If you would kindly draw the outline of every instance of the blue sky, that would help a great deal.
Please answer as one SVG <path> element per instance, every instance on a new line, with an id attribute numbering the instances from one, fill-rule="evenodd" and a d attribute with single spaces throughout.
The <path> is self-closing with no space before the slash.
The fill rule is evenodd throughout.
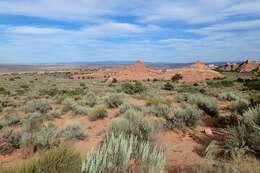
<path id="1" fill-rule="evenodd" d="M 254 0 L 8 0 L 0 0 L 0 63 L 49 63 L 64 62 L 121 60 L 125 61 L 134 60 L 138 57 L 145 61 L 158 62 L 192 62 L 199 59 L 209 62 L 216 61 L 239 61 L 249 58 L 260 60 L 260 0 Z"/>

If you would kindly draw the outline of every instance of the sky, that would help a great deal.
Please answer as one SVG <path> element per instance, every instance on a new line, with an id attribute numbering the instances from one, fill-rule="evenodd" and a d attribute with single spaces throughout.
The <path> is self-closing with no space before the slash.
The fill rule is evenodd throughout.
<path id="1" fill-rule="evenodd" d="M 254 0 L 0 0 L 0 63 L 57 63 L 107 61 L 132 61 L 138 58 L 148 62 L 171 62 L 178 63 L 193 62 L 199 59 L 207 62 L 226 61 L 240 61 L 248 58 L 260 60 L 260 0 Z"/>

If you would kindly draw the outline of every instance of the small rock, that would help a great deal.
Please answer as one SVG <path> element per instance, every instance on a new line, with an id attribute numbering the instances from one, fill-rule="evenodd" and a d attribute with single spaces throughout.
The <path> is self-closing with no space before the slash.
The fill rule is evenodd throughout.
<path id="1" fill-rule="evenodd" d="M 209 128 L 205 128 L 204 131 L 207 136 L 212 136 L 213 134 L 212 130 Z"/>

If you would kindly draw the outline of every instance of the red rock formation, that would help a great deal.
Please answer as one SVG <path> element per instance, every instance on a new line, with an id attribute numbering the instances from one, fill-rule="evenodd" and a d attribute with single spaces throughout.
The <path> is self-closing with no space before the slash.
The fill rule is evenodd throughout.
<path id="1" fill-rule="evenodd" d="M 218 70 L 223 71 L 236 71 L 238 69 L 239 65 L 240 64 L 232 63 L 228 63 L 224 65 L 217 68 Z"/>
<path id="2" fill-rule="evenodd" d="M 218 70 L 225 71 L 232 71 L 245 72 L 249 72 L 253 71 L 258 70 L 260 69 L 260 63 L 256 61 L 248 60 L 246 60 L 246 61 L 240 64 L 236 64 L 236 63 L 231 64 L 229 63 L 224 65 L 220 67 L 218 67 Z"/>
<path id="3" fill-rule="evenodd" d="M 239 68 L 238 66 L 238 71 L 243 72 L 252 72 L 250 71 L 258 70 L 260 65 L 259 62 L 248 60 L 247 59 L 244 63 L 240 64 Z"/>
<path id="4" fill-rule="evenodd" d="M 140 60 L 137 60 L 135 64 L 129 65 L 124 67 L 120 67 L 108 69 L 102 69 L 98 70 L 95 72 L 90 74 L 86 74 L 82 75 L 78 74 L 71 78 L 80 79 L 85 79 L 89 78 L 104 79 L 108 82 L 111 83 L 115 78 L 117 81 L 136 80 L 146 80 L 151 79 L 149 80 L 156 79 L 171 80 L 172 77 L 176 74 L 181 74 L 183 78 L 181 79 L 184 81 L 200 81 L 208 79 L 217 78 L 221 78 L 224 76 L 219 73 L 215 71 L 209 69 L 207 65 L 205 65 L 202 61 L 198 61 L 194 64 L 189 67 L 181 68 L 171 69 L 164 71 L 157 70 L 146 67 Z"/>
<path id="5" fill-rule="evenodd" d="M 200 61 L 196 61 L 196 63 L 195 63 L 190 66 L 191 68 L 202 69 L 210 69 L 208 67 L 203 61 L 199 60 Z"/>
<path id="6" fill-rule="evenodd" d="M 202 81 L 208 79 L 219 78 L 223 78 L 224 76 L 218 72 L 211 70 L 201 61 L 197 61 L 197 62 L 189 67 L 178 68 L 174 69 L 170 69 L 165 72 L 163 76 L 163 79 L 166 80 L 171 80 L 171 79 L 174 75 L 179 74 L 182 76 L 182 80 L 187 82 Z"/>

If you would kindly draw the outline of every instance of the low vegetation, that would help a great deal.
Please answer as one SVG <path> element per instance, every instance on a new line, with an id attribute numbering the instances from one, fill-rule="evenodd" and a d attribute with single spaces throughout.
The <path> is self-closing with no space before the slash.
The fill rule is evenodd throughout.
<path id="1" fill-rule="evenodd" d="M 107 112 L 105 107 L 103 106 L 97 106 L 89 110 L 89 115 L 88 115 L 90 119 L 90 120 L 94 121 L 98 119 L 102 119 L 106 117 L 107 117 Z"/>
<path id="2" fill-rule="evenodd" d="M 191 103 L 196 104 L 199 108 L 203 110 L 208 114 L 213 117 L 217 117 L 219 113 L 219 110 L 217 100 L 213 98 L 205 96 L 199 95 L 191 95 L 188 97 L 188 101 Z"/>
<path id="3" fill-rule="evenodd" d="M 142 83 L 138 81 L 133 81 L 135 82 L 130 82 L 122 84 L 121 88 L 123 92 L 126 92 L 124 93 L 132 95 L 135 94 L 142 94 L 146 92 L 147 90 L 147 89 Z"/>
<path id="4" fill-rule="evenodd" d="M 94 152 L 90 153 L 87 157 L 83 162 L 82 167 L 82 173 L 96 173 L 103 172 L 110 173 L 133 172 L 133 170 L 140 172 L 155 173 L 161 173 L 164 171 L 165 163 L 165 159 L 162 152 L 147 142 L 139 141 L 137 137 L 132 135 L 126 136 L 123 134 L 115 135 L 111 132 L 105 139 L 104 143 Z M 129 164 L 132 160 L 135 164 Z"/>
<path id="5" fill-rule="evenodd" d="M 200 118 L 201 113 L 199 109 L 191 105 L 183 105 L 182 107 L 178 107 L 174 112 L 174 116 L 168 119 L 168 126 L 171 128 L 179 128 L 190 127 L 194 127 Z"/>

